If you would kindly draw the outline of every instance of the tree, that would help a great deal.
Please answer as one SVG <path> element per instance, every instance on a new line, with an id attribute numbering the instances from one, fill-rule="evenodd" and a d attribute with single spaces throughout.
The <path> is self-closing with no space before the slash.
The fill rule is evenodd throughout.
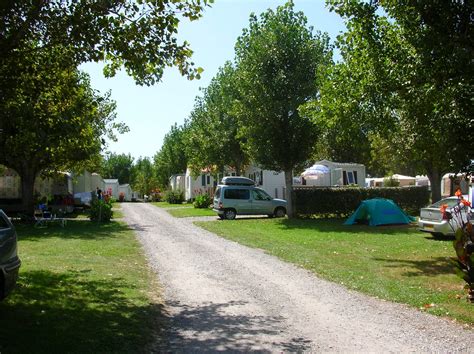
<path id="1" fill-rule="evenodd" d="M 247 139 L 247 150 L 253 160 L 265 168 L 285 172 L 286 195 L 288 202 L 288 216 L 292 217 L 292 179 L 293 169 L 309 157 L 316 138 L 315 126 L 311 120 L 299 114 L 298 107 L 317 95 L 319 84 L 318 72 L 332 60 L 328 36 L 319 34 L 314 35 L 311 28 L 307 28 L 307 21 L 302 12 L 294 12 L 292 1 L 285 5 L 277 8 L 276 12 L 269 10 L 261 15 L 259 21 L 255 15 L 251 15 L 249 28 L 244 30 L 236 45 L 236 56 L 240 93 L 238 108 L 242 126 L 242 133 Z"/>
<path id="2" fill-rule="evenodd" d="M 185 144 L 184 137 L 187 126 L 179 127 L 175 124 L 165 136 L 163 142 L 163 144 L 160 150 L 154 157 L 154 168 L 156 172 L 157 182 L 160 187 L 164 188 L 168 186 L 169 182 L 169 177 L 174 174 L 180 174 L 185 172 L 187 167 L 187 158 L 185 150 Z"/>
<path id="3" fill-rule="evenodd" d="M 300 107 L 300 114 L 311 118 L 318 127 L 318 133 L 313 160 L 329 159 L 335 161 L 342 161 L 358 163 L 369 165 L 371 154 L 371 148 L 369 132 L 362 123 L 364 112 L 358 101 L 353 97 L 358 97 L 362 84 L 355 84 L 354 74 L 345 63 L 338 63 L 327 67 L 327 71 L 323 76 L 318 97 Z"/>
<path id="4" fill-rule="evenodd" d="M 102 177 L 107 178 L 117 178 L 120 184 L 131 184 L 134 178 L 133 174 L 134 170 L 134 158 L 129 154 L 122 154 L 108 153 L 105 157 L 102 162 L 101 170 L 100 170 Z"/>
<path id="5" fill-rule="evenodd" d="M 391 152 L 405 158 L 419 173 L 427 174 L 431 183 L 433 201 L 440 200 L 440 179 L 444 173 L 459 170 L 473 156 L 468 147 L 474 143 L 474 136 L 465 133 L 473 130 L 472 94 L 474 86 L 473 36 L 472 5 L 466 1 L 440 1 L 412 0 L 402 6 L 396 0 L 384 0 L 367 2 L 341 1 L 331 1 L 333 9 L 346 18 L 348 30 L 339 40 L 342 55 L 351 72 L 364 85 L 356 99 L 367 114 L 362 124 L 391 145 Z M 380 16 L 379 7 L 386 14 Z"/>
<path id="6" fill-rule="evenodd" d="M 115 104 L 108 95 L 102 96 L 91 89 L 88 76 L 71 67 L 65 66 L 61 59 L 61 51 L 32 53 L 17 64 L 16 91 L 0 99 L 0 109 L 2 116 L 0 120 L 0 164 L 13 168 L 21 176 L 23 209 L 28 212 L 34 212 L 33 188 L 35 179 L 40 172 L 56 171 L 73 167 L 75 163 L 89 160 L 100 153 L 103 143 L 102 136 L 107 133 L 111 139 L 115 138 L 113 131 L 117 129 L 120 133 L 126 127 L 112 122 L 115 117 Z"/>
<path id="7" fill-rule="evenodd" d="M 186 146 L 189 165 L 195 173 L 199 173 L 203 167 L 213 168 L 217 172 L 222 172 L 225 166 L 233 167 L 238 176 L 248 162 L 248 157 L 243 148 L 246 139 L 239 134 L 239 125 L 238 118 L 233 108 L 235 102 L 238 98 L 238 91 L 235 84 L 236 80 L 235 70 L 231 63 L 227 62 L 212 80 L 208 87 L 204 90 L 202 98 L 197 98 L 196 103 L 191 115 L 186 135 Z"/>
<path id="8" fill-rule="evenodd" d="M 152 190 L 156 189 L 158 187 L 158 183 L 152 163 L 148 157 L 143 158 L 139 157 L 134 167 L 135 171 L 135 177 L 133 185 L 134 190 L 136 190 L 141 194 L 150 195 Z"/>
<path id="9" fill-rule="evenodd" d="M 135 78 L 137 83 L 149 85 L 161 80 L 164 68 L 168 66 L 176 66 L 182 74 L 190 78 L 198 77 L 202 69 L 196 69 L 190 59 L 192 53 L 187 42 L 179 44 L 176 38 L 178 26 L 181 18 L 196 19 L 200 17 L 205 6 L 214 0 L 149 0 L 137 1 L 129 0 L 95 1 L 82 0 L 78 1 L 52 1 L 36 0 L 27 2 L 23 1 L 5 0 L 0 7 L 0 66 L 8 69 L 15 66 L 25 53 L 54 50 L 55 47 L 69 48 L 67 53 L 63 53 L 63 60 L 76 66 L 81 63 L 92 61 L 105 61 L 106 65 L 104 72 L 106 76 L 113 76 L 123 66 L 128 74 Z M 37 43 L 36 47 L 31 48 L 31 43 Z M 1 88 L 5 84 L 2 77 Z"/>

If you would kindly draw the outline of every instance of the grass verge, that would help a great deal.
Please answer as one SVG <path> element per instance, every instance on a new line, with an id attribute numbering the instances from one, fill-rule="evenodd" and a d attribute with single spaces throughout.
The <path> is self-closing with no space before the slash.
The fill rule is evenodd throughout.
<path id="1" fill-rule="evenodd" d="M 19 225 L 17 229 L 19 240 L 19 253 L 22 260 L 18 285 L 14 292 L 0 304 L 0 352 L 82 352 L 145 352 L 153 337 L 153 319 L 160 315 L 161 307 L 157 295 L 159 291 L 139 245 L 132 232 L 126 225 L 116 222 L 101 224 L 78 220 L 69 222 L 65 228 L 51 226 L 45 229 L 36 229 L 31 226 Z"/>
<path id="2" fill-rule="evenodd" d="M 210 209 L 196 208 L 180 208 L 176 209 L 172 209 L 166 211 L 170 214 L 174 217 L 181 218 L 189 217 L 210 216 L 215 216 L 217 219 L 217 215 L 216 212 L 215 212 Z"/>
<path id="3" fill-rule="evenodd" d="M 193 205 L 189 203 L 173 204 L 171 204 L 167 202 L 152 202 L 151 204 L 161 208 L 193 208 Z"/>
<path id="4" fill-rule="evenodd" d="M 415 226 L 390 226 L 380 227 L 358 226 L 344 226 L 342 220 L 239 219 L 241 220 L 215 222 L 195 222 L 200 226 L 221 236 L 251 247 L 263 249 L 268 253 L 312 271 L 322 277 L 367 294 L 384 299 L 407 304 L 436 315 L 448 317 L 474 326 L 474 306 L 466 301 L 466 294 L 463 281 L 455 275 L 455 271 L 451 261 L 454 256 L 452 240 L 438 240 L 418 231 Z"/>

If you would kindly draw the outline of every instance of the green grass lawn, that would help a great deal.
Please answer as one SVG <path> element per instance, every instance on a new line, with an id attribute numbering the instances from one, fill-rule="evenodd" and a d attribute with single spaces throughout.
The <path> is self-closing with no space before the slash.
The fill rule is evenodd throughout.
<path id="1" fill-rule="evenodd" d="M 99 224 L 83 220 L 68 221 L 66 228 L 55 226 L 38 229 L 23 225 L 17 226 L 19 253 L 22 263 L 18 285 L 14 292 L 0 304 L 0 353 L 21 352 L 25 353 L 56 352 L 145 352 L 152 339 L 153 318 L 159 317 L 161 306 L 159 300 L 159 290 L 142 254 L 141 247 L 125 224 L 115 222 Z"/>
<path id="2" fill-rule="evenodd" d="M 175 204 L 171 204 L 167 202 L 152 202 L 151 204 L 161 208 L 193 208 L 193 205 L 190 203 Z"/>
<path id="3" fill-rule="evenodd" d="M 353 226 L 343 226 L 343 220 L 291 220 L 286 219 L 256 219 L 208 222 L 195 222 L 199 226 L 227 238 L 251 247 L 259 248 L 286 261 L 293 263 L 310 270 L 322 277 L 373 296 L 410 305 L 436 315 L 446 316 L 474 326 L 474 306 L 466 301 L 465 283 L 456 276 L 451 260 L 455 255 L 452 245 L 452 240 L 435 240 L 431 235 L 419 232 L 415 225 L 401 226 L 372 227 L 359 225 Z M 344 306 L 351 304 L 340 304 Z"/>
<path id="4" fill-rule="evenodd" d="M 205 216 L 215 216 L 217 219 L 217 213 L 209 209 L 196 208 L 192 207 L 193 208 L 178 208 L 167 210 L 169 214 L 170 214 L 175 217 L 180 218 L 188 217 Z"/>

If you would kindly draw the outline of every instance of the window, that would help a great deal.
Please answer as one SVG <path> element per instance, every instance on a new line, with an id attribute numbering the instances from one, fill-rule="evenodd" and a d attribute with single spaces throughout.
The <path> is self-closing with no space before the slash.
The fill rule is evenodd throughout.
<path id="1" fill-rule="evenodd" d="M 347 178 L 348 184 L 354 184 L 354 176 L 352 171 L 348 171 L 347 174 Z"/>
<path id="2" fill-rule="evenodd" d="M 207 185 L 210 185 L 210 175 L 207 175 Z"/>
<path id="3" fill-rule="evenodd" d="M 263 170 L 261 170 L 260 173 L 260 185 L 263 185 Z"/>
<path id="4" fill-rule="evenodd" d="M 264 200 L 268 201 L 273 199 L 267 194 L 267 193 L 262 190 L 252 190 L 252 195 L 254 200 Z"/>
<path id="5" fill-rule="evenodd" d="M 201 176 L 201 184 L 202 186 L 206 186 L 206 177 L 203 173 Z"/>
<path id="6" fill-rule="evenodd" d="M 249 199 L 250 195 L 250 194 L 249 190 L 245 189 L 225 189 L 224 192 L 224 198 L 227 199 L 233 199 L 244 200 Z"/>

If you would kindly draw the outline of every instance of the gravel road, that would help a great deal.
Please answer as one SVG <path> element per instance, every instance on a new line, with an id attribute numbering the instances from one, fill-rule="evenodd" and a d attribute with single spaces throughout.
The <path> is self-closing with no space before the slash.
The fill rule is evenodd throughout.
<path id="1" fill-rule="evenodd" d="M 123 204 L 125 219 L 134 230 L 143 246 L 150 264 L 156 271 L 163 287 L 166 312 L 169 319 L 165 342 L 157 341 L 155 351 L 190 352 L 212 352 L 219 351 L 242 352 L 256 351 L 265 352 L 325 351 L 342 352 L 473 352 L 474 332 L 459 325 L 401 305 L 375 299 L 347 290 L 339 285 L 322 280 L 305 270 L 283 262 L 258 250 L 245 247 L 194 226 L 191 219 L 179 219 L 171 217 L 166 211 L 144 203 Z"/>

